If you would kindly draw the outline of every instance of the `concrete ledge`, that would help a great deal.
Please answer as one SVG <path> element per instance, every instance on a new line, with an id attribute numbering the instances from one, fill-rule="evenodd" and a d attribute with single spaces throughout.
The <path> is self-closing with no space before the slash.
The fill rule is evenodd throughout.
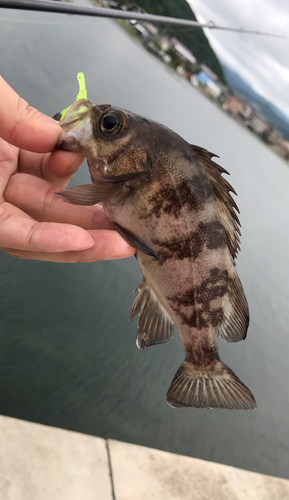
<path id="1" fill-rule="evenodd" d="M 113 500 L 106 442 L 102 439 L 77 433 L 28 422 L 8 417 L 0 416 L 0 500 Z"/>
<path id="2" fill-rule="evenodd" d="M 130 444 L 109 440 L 109 448 L 111 457 L 112 475 L 116 500 L 243 500 L 289 500 L 289 481 L 283 479 L 250 472 L 243 470 L 194 458 L 183 456 Z"/>
<path id="3" fill-rule="evenodd" d="M 167 500 L 289 500 L 289 480 L 254 473 L 227 466 L 144 447 L 111 440 L 106 441 L 99 438 L 6 417 L 0 415 L 0 500 Z"/>

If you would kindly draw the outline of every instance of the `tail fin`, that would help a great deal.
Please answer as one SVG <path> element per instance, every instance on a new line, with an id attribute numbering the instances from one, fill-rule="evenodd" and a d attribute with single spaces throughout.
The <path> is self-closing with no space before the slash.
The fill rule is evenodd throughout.
<path id="1" fill-rule="evenodd" d="M 243 384 L 233 371 L 220 361 L 217 361 L 213 370 L 207 371 L 196 370 L 195 366 L 185 360 L 178 370 L 167 393 L 167 401 L 171 406 L 176 408 L 183 407 L 210 408 L 252 410 L 256 408 L 256 403 L 253 395 L 249 389 Z"/>

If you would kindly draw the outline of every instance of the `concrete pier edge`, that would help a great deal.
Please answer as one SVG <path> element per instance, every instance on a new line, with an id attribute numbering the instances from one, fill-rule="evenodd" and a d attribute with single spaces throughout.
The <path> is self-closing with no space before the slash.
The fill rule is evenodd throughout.
<path id="1" fill-rule="evenodd" d="M 224 465 L 154 449 L 109 439 L 105 440 L 101 438 L 25 421 L 0 415 L 0 500 L 171 500 L 289 500 L 289 480 L 247 471 Z"/>

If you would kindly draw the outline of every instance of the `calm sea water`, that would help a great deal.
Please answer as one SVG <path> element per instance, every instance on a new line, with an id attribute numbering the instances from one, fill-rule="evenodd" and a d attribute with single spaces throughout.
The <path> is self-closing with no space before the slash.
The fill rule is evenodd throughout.
<path id="1" fill-rule="evenodd" d="M 32 105 L 51 115 L 72 103 L 78 90 L 76 76 L 78 71 L 84 71 L 90 100 L 100 103 L 110 103 L 150 117 L 167 125 L 191 142 L 215 152 L 220 156 L 220 164 L 231 173 L 230 181 L 237 191 L 242 225 L 242 251 L 237 262 L 237 268 L 245 289 L 250 307 L 251 320 L 247 341 L 236 344 L 220 343 L 221 357 L 254 392 L 259 408 L 253 412 L 234 412 L 218 410 L 172 409 L 166 403 L 166 391 L 184 355 L 178 334 L 170 343 L 140 351 L 135 346 L 136 320 L 127 323 L 134 291 L 141 278 L 135 259 L 88 264 L 67 265 L 16 260 L 4 254 L 0 256 L 1 287 L 0 304 L 0 413 L 11 416 L 100 436 L 113 438 L 289 478 L 289 383 L 289 222 L 289 170 L 287 165 L 247 131 L 239 126 L 177 75 L 156 60 L 112 21 L 0 9 L 0 74 Z M 74 179 L 75 184 L 89 182 L 85 166 Z"/>

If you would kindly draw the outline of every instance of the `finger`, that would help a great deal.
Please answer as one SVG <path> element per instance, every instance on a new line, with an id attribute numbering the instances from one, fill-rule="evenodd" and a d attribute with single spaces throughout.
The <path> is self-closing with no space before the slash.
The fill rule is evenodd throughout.
<path id="1" fill-rule="evenodd" d="M 76 225 L 86 229 L 112 229 L 112 226 L 100 205 L 90 206 L 78 206 L 66 203 L 55 194 L 57 187 L 52 185 L 42 179 L 25 174 L 14 174 L 11 179 L 4 194 L 5 201 L 19 208 L 38 221 L 63 223 Z"/>
<path id="2" fill-rule="evenodd" d="M 14 257 L 22 259 L 38 260 L 62 263 L 85 263 L 105 260 L 125 258 L 133 255 L 135 251 L 116 231 L 106 230 L 100 230 L 98 231 L 90 231 L 91 236 L 93 237 L 95 242 L 94 246 L 89 249 L 80 251 L 60 252 L 56 253 L 38 252 L 32 252 L 2 247 L 0 249 Z"/>
<path id="3" fill-rule="evenodd" d="M 83 154 L 58 150 L 54 150 L 50 155 L 46 155 L 42 164 L 42 177 L 46 180 L 61 187 L 65 187 L 68 183 L 71 178 L 76 172 L 82 164 L 84 160 Z"/>
<path id="4" fill-rule="evenodd" d="M 56 150 L 51 153 L 45 154 L 35 153 L 21 149 L 19 157 L 19 171 L 22 173 L 27 173 L 34 176 L 41 177 L 60 187 L 65 187 L 71 178 L 75 173 L 83 162 L 84 158 L 80 153 L 74 153 L 60 150 Z"/>
<path id="5" fill-rule="evenodd" d="M 91 247 L 95 242 L 88 232 L 81 228 L 67 224 L 62 224 L 42 222 L 40 223 L 32 219 L 23 217 L 9 212 L 2 209 L 0 213 L 0 241 L 2 247 L 33 252 L 42 252 L 46 253 L 80 250 Z"/>
<path id="6" fill-rule="evenodd" d="M 3 202 L 2 204 L 1 202 L 0 221 L 2 212 L 8 212 L 9 214 L 16 215 L 22 218 L 31 220 L 35 222 L 35 219 L 17 207 L 9 203 L 5 202 Z"/>
<path id="7" fill-rule="evenodd" d="M 29 106 L 27 102 L 20 98 L 14 90 L 0 77 L 0 93 L 1 97 L 0 108 L 1 117 L 0 124 L 0 136 L 9 143 L 21 148 L 37 152 L 48 152 L 54 149 L 61 131 L 59 124 L 54 120 L 41 113 L 37 110 Z"/>
<path id="8" fill-rule="evenodd" d="M 7 143 L 7 142 L 0 138 L 0 173 L 1 171 L 0 180 L 0 200 L 6 188 L 10 178 L 17 170 L 17 166 L 18 154 L 19 152 L 17 148 Z"/>

